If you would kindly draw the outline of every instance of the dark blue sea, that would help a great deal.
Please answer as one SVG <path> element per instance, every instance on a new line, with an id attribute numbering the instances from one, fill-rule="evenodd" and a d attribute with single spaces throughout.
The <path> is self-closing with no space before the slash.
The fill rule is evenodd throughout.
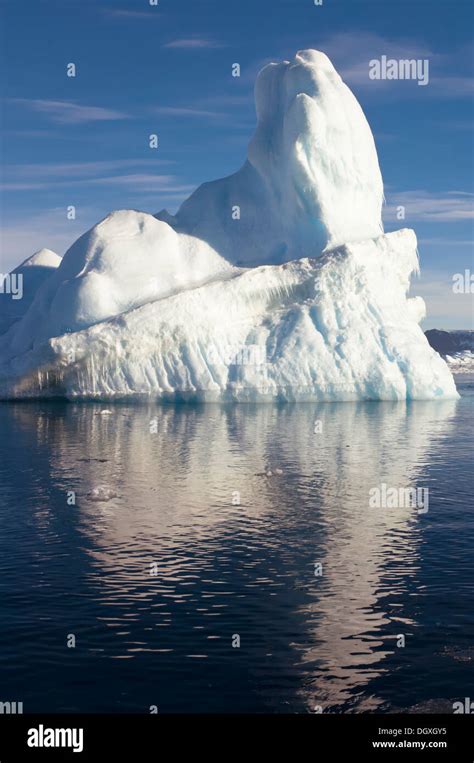
<path id="1" fill-rule="evenodd" d="M 23 702 L 23 712 L 260 712 L 276 713 L 433 711 L 452 712 L 453 703 L 474 696 L 474 638 L 473 383 L 464 379 L 460 401 L 399 403 L 164 406 L 61 402 L 0 403 L 0 702 Z M 429 510 L 424 513 L 412 506 L 370 507 L 369 491 L 381 485 L 399 488 L 412 487 L 429 489 Z"/>

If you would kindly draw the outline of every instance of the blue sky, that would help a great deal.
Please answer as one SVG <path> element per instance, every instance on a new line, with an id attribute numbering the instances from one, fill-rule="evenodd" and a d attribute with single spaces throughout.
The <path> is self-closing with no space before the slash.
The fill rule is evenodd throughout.
<path id="1" fill-rule="evenodd" d="M 374 132 L 384 179 L 387 204 L 385 216 L 386 230 L 412 226 L 418 234 L 422 274 L 412 290 L 426 299 L 430 316 L 424 327 L 466 328 L 472 324 L 472 295 L 452 293 L 452 275 L 472 266 L 473 130 L 473 3 L 469 0 L 324 0 L 321 7 L 308 0 L 159 0 L 157 8 L 142 0 L 2 0 L 1 9 L 2 86 L 1 201 L 2 230 L 0 272 L 5 272 L 44 245 L 62 254 L 75 238 L 113 209 L 130 207 L 154 213 L 164 207 L 173 212 L 199 183 L 229 174 L 242 165 L 255 123 L 253 85 L 256 73 L 267 62 L 292 57 L 298 49 L 311 47 L 325 51 L 361 103 Z M 414 81 L 373 81 L 368 76 L 370 59 L 382 57 L 428 59 L 430 80 L 425 88 Z M 398 205 L 405 206 L 405 221 L 396 221 L 393 210 Z M 159 149 L 149 149 L 149 133 L 159 134 Z M 238 61 L 242 77 L 231 77 L 231 65 Z M 67 220 L 66 207 L 76 206 L 76 220 Z M 76 77 L 66 77 L 66 65 L 76 64 Z"/>

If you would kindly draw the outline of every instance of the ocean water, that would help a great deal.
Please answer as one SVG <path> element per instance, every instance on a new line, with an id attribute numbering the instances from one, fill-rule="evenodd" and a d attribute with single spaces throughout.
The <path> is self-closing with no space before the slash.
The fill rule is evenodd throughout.
<path id="1" fill-rule="evenodd" d="M 47 402 L 0 404 L 0 701 L 23 701 L 24 712 L 149 712 L 153 705 L 161 712 L 391 712 L 402 709 L 451 711 L 453 702 L 473 695 L 474 688 L 472 424 L 474 387 L 465 380 L 460 401 L 262 406 L 140 406 Z M 371 507 L 370 490 L 382 486 L 428 488 L 429 508 L 424 514 L 415 506 Z"/>

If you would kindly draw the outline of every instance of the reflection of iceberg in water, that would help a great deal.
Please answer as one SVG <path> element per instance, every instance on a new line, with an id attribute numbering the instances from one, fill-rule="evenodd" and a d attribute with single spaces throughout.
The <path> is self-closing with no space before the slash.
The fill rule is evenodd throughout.
<path id="1" fill-rule="evenodd" d="M 37 445 L 49 453 L 52 484 L 76 486 L 78 497 L 78 525 L 88 557 L 88 579 L 102 608 L 101 619 L 111 628 L 140 621 L 144 612 L 156 607 L 156 626 L 162 625 L 159 614 L 181 600 L 196 608 L 195 587 L 203 579 L 215 598 L 208 602 L 201 597 L 202 615 L 212 614 L 213 634 L 220 639 L 219 624 L 225 622 L 225 600 L 239 595 L 237 584 L 241 563 L 234 554 L 238 546 L 248 548 L 246 617 L 229 625 L 242 634 L 245 628 L 268 628 L 268 652 L 277 652 L 276 644 L 285 639 L 293 654 L 292 676 L 299 676 L 295 693 L 299 707 L 371 711 L 383 704 L 366 686 L 384 671 L 384 658 L 396 649 L 395 634 L 410 632 L 415 624 L 401 612 L 398 621 L 386 613 L 386 596 L 396 595 L 416 578 L 419 558 L 419 523 L 429 520 L 410 508 L 368 509 L 369 489 L 383 482 L 398 487 L 418 485 L 419 474 L 450 431 L 457 401 L 444 402 L 331 404 L 282 406 L 149 408 L 116 406 L 110 416 L 95 415 L 100 408 L 84 405 L 64 406 L 64 416 L 38 415 L 38 407 L 14 406 L 18 424 L 31 430 L 33 418 L 37 418 Z M 98 485 L 111 486 L 118 496 L 102 506 L 85 498 Z M 123 656 L 134 657 L 137 651 L 164 651 L 159 644 L 131 641 L 123 646 Z M 314 577 L 315 562 L 323 563 L 323 577 Z M 149 577 L 149 564 L 157 563 L 158 578 Z M 264 476 L 267 469 L 282 468 L 283 475 Z M 281 611 L 279 598 L 282 584 L 287 596 Z M 274 665 L 268 667 L 265 684 L 271 684 Z M 258 571 L 252 572 L 253 555 L 260 558 Z M 236 490 L 240 495 L 240 506 L 231 503 Z M 255 615 L 257 625 L 249 623 L 249 611 Z M 256 671 L 266 671 L 257 661 Z"/>
<path id="2" fill-rule="evenodd" d="M 383 483 L 399 487 L 418 485 L 418 474 L 429 459 L 429 452 L 448 435 L 456 405 L 422 403 L 413 405 L 386 405 L 322 406 L 315 410 L 315 418 L 321 421 L 321 439 L 304 437 L 305 430 L 295 428 L 288 440 L 281 443 L 281 458 L 285 461 L 297 452 L 301 471 L 316 478 L 315 492 L 318 496 L 318 511 L 324 536 L 323 548 L 316 537 L 314 562 L 322 563 L 323 575 L 305 583 L 305 588 L 310 594 L 309 601 L 300 608 L 308 629 L 295 644 L 305 669 L 302 693 L 305 705 L 311 710 L 320 706 L 323 711 L 354 708 L 358 711 L 375 711 L 383 702 L 371 693 L 364 697 L 363 688 L 384 670 L 384 657 L 396 650 L 396 634 L 411 632 L 413 623 L 400 612 L 399 618 L 390 620 L 379 599 L 406 587 L 408 578 L 416 578 L 418 560 L 419 520 L 415 510 L 410 508 L 372 509 L 368 507 L 368 489 Z M 286 505 L 292 506 L 290 490 Z M 280 424 L 283 433 L 291 428 Z M 303 440 L 296 446 L 298 435 Z M 387 639 L 387 630 L 394 635 Z"/>

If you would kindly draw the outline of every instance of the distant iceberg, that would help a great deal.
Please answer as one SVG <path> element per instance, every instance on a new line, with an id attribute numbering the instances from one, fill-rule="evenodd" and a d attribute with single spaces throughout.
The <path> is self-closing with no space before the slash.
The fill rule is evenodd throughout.
<path id="1" fill-rule="evenodd" d="M 323 52 L 301 50 L 292 61 L 269 65 L 260 72 L 256 85 L 257 128 L 244 166 L 232 176 L 199 187 L 173 217 L 165 210 L 155 216 L 130 210 L 116 211 L 77 240 L 62 259 L 50 252 L 48 264 L 28 285 L 28 298 L 18 302 L 12 315 L 7 293 L 0 295 L 0 395 L 4 398 L 49 396 L 216 401 L 298 401 L 435 399 L 458 396 L 446 362 L 430 346 L 419 325 L 425 311 L 422 298 L 407 298 L 411 274 L 419 269 L 415 236 L 410 229 L 384 235 L 381 220 L 383 186 L 372 132 L 358 103 Z"/>

